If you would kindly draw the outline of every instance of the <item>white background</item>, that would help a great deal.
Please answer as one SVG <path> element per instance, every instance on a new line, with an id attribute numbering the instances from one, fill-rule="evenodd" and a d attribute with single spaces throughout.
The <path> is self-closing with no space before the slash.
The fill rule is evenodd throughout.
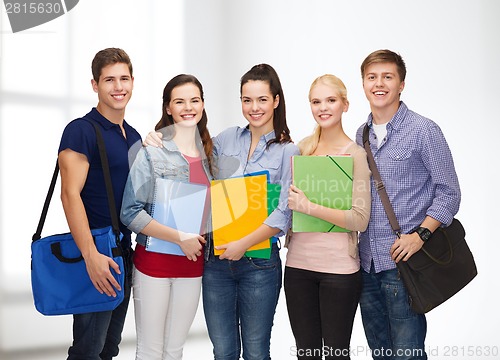
<path id="1" fill-rule="evenodd" d="M 400 53 L 406 61 L 408 73 L 402 98 L 411 109 L 437 122 L 443 130 L 452 150 L 463 194 L 459 216 L 467 231 L 467 239 L 478 264 L 479 275 L 469 286 L 445 304 L 429 313 L 427 345 L 432 359 L 481 359 L 498 358 L 487 354 L 488 347 L 499 351 L 500 315 L 497 310 L 499 237 L 496 228 L 498 224 L 498 111 L 500 75 L 500 3 L 496 0 L 422 0 L 418 1 L 322 0 L 183 0 L 84 0 L 67 14 L 48 23 L 16 34 L 12 34 L 4 6 L 0 14 L 0 352 L 68 345 L 71 335 L 69 317 L 46 318 L 33 309 L 30 291 L 30 239 L 35 230 L 56 157 L 61 132 L 69 121 L 86 113 L 98 99 L 90 86 L 90 63 L 96 52 L 105 47 L 121 47 L 128 52 L 134 65 L 135 89 L 125 118 L 145 136 L 160 118 L 162 89 L 171 77 L 182 72 L 195 74 L 204 85 L 206 106 L 212 136 L 231 125 L 246 125 L 239 104 L 239 78 L 254 64 L 265 62 L 275 67 L 281 78 L 285 93 L 289 126 L 294 140 L 298 141 L 311 132 L 314 125 L 307 99 L 310 84 L 314 78 L 325 73 L 333 73 L 345 81 L 351 108 L 344 118 L 345 131 L 353 137 L 358 126 L 367 119 L 369 107 L 362 90 L 359 66 L 368 53 L 381 48 L 388 48 Z M 293 358 L 289 355 L 293 343 L 282 293 L 272 338 L 272 354 L 275 359 Z M 56 192 L 43 235 L 67 230 Z M 356 358 L 366 358 L 366 343 L 358 313 L 352 340 Z M 207 342 L 201 310 L 192 331 Z M 125 337 L 134 340 L 133 319 L 129 318 Z"/>

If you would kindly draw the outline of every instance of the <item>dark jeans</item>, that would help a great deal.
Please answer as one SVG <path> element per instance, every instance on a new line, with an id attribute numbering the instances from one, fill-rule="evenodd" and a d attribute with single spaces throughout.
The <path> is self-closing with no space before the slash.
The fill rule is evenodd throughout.
<path id="1" fill-rule="evenodd" d="M 108 311 L 73 315 L 73 344 L 68 350 L 68 356 L 67 360 L 110 360 L 119 354 L 119 345 L 124 324 L 131 292 L 132 278 L 132 258 L 133 250 L 130 248 L 124 249 L 125 279 L 125 294 L 123 302 L 113 311 Z"/>
<path id="2" fill-rule="evenodd" d="M 311 271 L 289 267 L 285 267 L 284 287 L 288 312 L 291 326 L 296 342 L 297 359 L 350 359 L 350 341 L 354 319 L 360 297 L 362 280 L 360 271 L 353 274 L 331 274 Z"/>
<path id="3" fill-rule="evenodd" d="M 362 270 L 363 282 L 363 289 L 360 304 L 363 324 L 367 340 L 371 350 L 373 359 L 378 360 L 427 360 L 424 343 L 427 329 L 425 315 L 414 313 L 409 304 L 407 292 L 397 269 L 393 269 L 375 273 L 372 266 L 370 274 Z"/>
<path id="4" fill-rule="evenodd" d="M 205 265 L 202 283 L 204 312 L 209 335 L 214 349 L 214 360 L 239 360 L 243 348 L 243 360 L 270 360 L 270 342 L 274 316 L 282 283 L 282 267 L 277 244 L 273 244 L 271 258 L 264 259 L 244 257 L 237 261 L 221 260 L 215 256 L 211 255 Z"/>

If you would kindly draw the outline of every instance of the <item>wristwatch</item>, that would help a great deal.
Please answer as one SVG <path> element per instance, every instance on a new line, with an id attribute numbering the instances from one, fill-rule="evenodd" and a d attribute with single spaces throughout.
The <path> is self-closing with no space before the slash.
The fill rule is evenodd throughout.
<path id="1" fill-rule="evenodd" d="M 428 229 L 424 227 L 419 227 L 414 231 L 420 236 L 421 240 L 425 242 L 431 238 L 432 234 L 432 232 Z"/>

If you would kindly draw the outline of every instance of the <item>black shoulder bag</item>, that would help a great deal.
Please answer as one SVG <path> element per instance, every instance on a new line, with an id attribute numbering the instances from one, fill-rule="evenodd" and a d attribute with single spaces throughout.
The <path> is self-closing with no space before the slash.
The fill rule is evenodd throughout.
<path id="1" fill-rule="evenodd" d="M 425 243 L 419 251 L 411 256 L 407 261 L 400 261 L 396 264 L 408 293 L 411 307 L 417 313 L 426 313 L 449 299 L 469 283 L 477 274 L 477 268 L 472 254 L 465 240 L 465 230 L 458 219 L 454 219 L 448 227 L 439 227 Z M 393 230 L 398 237 L 400 236 L 400 227 L 374 160 L 369 141 L 369 128 L 366 124 L 363 131 L 363 145 L 367 154 L 369 165 L 376 187 Z"/>

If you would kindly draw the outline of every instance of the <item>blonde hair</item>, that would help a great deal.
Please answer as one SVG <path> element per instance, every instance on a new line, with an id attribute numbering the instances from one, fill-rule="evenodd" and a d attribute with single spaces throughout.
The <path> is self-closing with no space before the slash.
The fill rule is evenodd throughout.
<path id="1" fill-rule="evenodd" d="M 322 84 L 329 86 L 335 89 L 343 102 L 347 105 L 349 103 L 347 97 L 347 90 L 345 84 L 337 77 L 333 75 L 329 74 L 325 74 L 316 78 L 312 83 L 310 87 L 309 94 L 309 101 L 311 101 L 311 93 L 314 87 L 321 83 Z M 302 155 L 311 155 L 316 149 L 318 145 L 321 134 L 321 127 L 317 124 L 312 134 L 301 140 L 298 144 L 299 149 Z"/>

